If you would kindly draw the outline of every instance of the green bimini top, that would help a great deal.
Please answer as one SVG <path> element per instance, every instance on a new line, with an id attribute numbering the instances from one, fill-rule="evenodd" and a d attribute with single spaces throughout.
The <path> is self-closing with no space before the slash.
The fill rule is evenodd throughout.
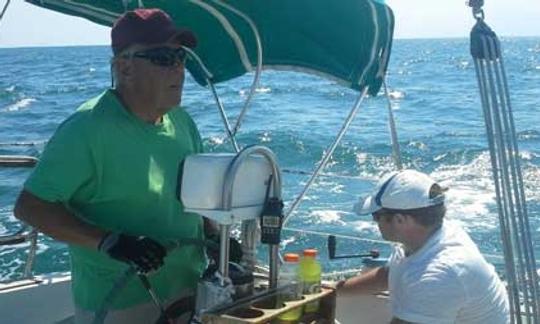
<path id="1" fill-rule="evenodd" d="M 63 13 L 85 18 L 102 25 L 110 26 L 125 10 L 131 10 L 143 5 L 147 8 L 158 7 L 167 12 L 179 27 L 187 27 L 195 33 L 199 41 L 195 52 L 202 60 L 210 75 L 209 80 L 214 83 L 226 81 L 255 70 L 258 56 L 257 35 L 262 49 L 262 67 L 268 69 L 302 71 L 333 79 L 352 89 L 362 90 L 369 85 L 369 93 L 373 95 L 378 92 L 388 65 L 394 26 L 394 18 L 391 10 L 383 1 L 365 0 L 341 0 L 337 1 L 319 0 L 148 0 L 25 0 L 35 5 Z M 194 61 L 188 61 L 187 68 L 199 84 L 206 85 L 207 81 L 205 73 Z"/>

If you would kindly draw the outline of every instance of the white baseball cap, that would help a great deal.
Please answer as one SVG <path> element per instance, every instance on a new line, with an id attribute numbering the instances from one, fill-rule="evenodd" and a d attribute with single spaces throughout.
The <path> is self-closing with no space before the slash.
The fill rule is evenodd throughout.
<path id="1" fill-rule="evenodd" d="M 381 179 L 372 193 L 365 199 L 360 198 L 354 207 L 354 211 L 359 215 L 370 214 L 382 209 L 405 210 L 415 209 L 443 204 L 445 199 L 444 191 L 447 190 L 439 185 L 431 178 L 426 174 L 413 170 L 403 170 L 398 172 L 392 172 Z"/>

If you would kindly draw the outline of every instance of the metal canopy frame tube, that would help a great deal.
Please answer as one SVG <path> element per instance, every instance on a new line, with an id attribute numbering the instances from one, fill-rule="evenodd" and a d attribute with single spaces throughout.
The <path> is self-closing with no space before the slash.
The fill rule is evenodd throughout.
<path id="1" fill-rule="evenodd" d="M 281 192 L 282 182 L 281 174 L 277 164 L 277 160 L 274 154 L 269 148 L 258 145 L 253 145 L 245 148 L 235 157 L 229 166 L 225 177 L 222 195 L 222 210 L 230 211 L 232 206 L 232 193 L 234 188 L 236 175 L 240 166 L 250 155 L 258 154 L 264 157 L 270 164 L 272 168 L 272 175 L 273 183 L 267 184 L 272 186 L 273 197 L 281 200 L 282 196 Z M 221 231 L 220 260 L 219 269 L 225 278 L 228 276 L 228 255 L 229 246 L 230 228 L 226 228 L 222 224 Z M 279 270 L 279 245 L 270 245 L 269 262 L 270 271 L 269 278 L 269 287 L 274 289 L 277 285 L 277 278 Z M 227 259 L 223 259 L 225 254 Z"/>
<path id="2" fill-rule="evenodd" d="M 205 76 L 206 81 L 211 91 L 217 106 L 224 125 L 224 127 L 235 151 L 237 154 L 240 150 L 240 149 L 233 134 L 232 133 L 230 124 L 223 105 L 218 95 L 214 84 L 211 80 L 213 76 L 198 55 L 192 50 L 187 47 L 183 47 L 188 53 L 190 58 L 194 59 L 203 72 Z"/>
<path id="3" fill-rule="evenodd" d="M 259 81 L 262 70 L 262 60 L 263 52 L 261 39 L 257 28 L 252 19 L 237 9 L 220 0 L 214 0 L 214 2 L 223 7 L 229 10 L 237 15 L 246 21 L 252 30 L 254 34 L 255 42 L 257 50 L 257 64 L 253 82 L 250 88 L 250 91 L 246 99 L 243 107 L 237 119 L 234 127 L 232 131 L 232 136 L 235 136 L 241 126 L 242 121 L 249 107 L 249 105 L 256 91 Z"/>
<path id="4" fill-rule="evenodd" d="M 239 129 L 244 116 L 248 110 L 250 102 L 254 95 L 258 86 L 260 77 L 262 70 L 262 46 L 260 36 L 258 30 L 252 20 L 242 12 L 220 0 L 214 0 L 214 2 L 239 16 L 247 22 L 254 34 L 257 50 L 257 64 L 254 79 L 247 98 L 232 130 L 224 107 L 217 93 L 215 86 L 211 80 L 213 76 L 205 66 L 200 58 L 192 51 L 188 49 L 192 56 L 203 70 L 206 81 L 210 88 L 219 110 L 220 115 L 229 138 L 235 152 L 238 153 L 240 149 L 235 136 Z M 241 231 L 243 258 L 246 267 L 250 270 L 254 270 L 256 262 L 256 248 L 258 235 L 260 231 L 256 220 L 248 220 L 242 222 Z M 227 231 L 230 233 L 230 227 Z"/>
<path id="5" fill-rule="evenodd" d="M 225 127 L 228 136 L 231 141 L 231 142 L 236 153 L 238 153 L 240 150 L 235 137 L 232 133 L 230 124 L 224 108 L 222 103 L 218 95 L 214 84 L 208 79 L 207 80 L 208 84 L 210 88 L 215 100 L 218 107 L 219 112 Z"/>
<path id="6" fill-rule="evenodd" d="M 361 93 L 356 101 L 342 127 L 334 141 L 326 152 L 321 161 L 315 170 L 299 195 L 294 201 L 291 206 L 288 210 L 284 219 L 283 226 L 287 223 L 292 214 L 298 206 L 301 201 L 317 176 L 324 168 L 346 132 L 350 126 L 359 109 L 361 104 L 367 95 L 370 87 L 366 86 Z"/>
<path id="7" fill-rule="evenodd" d="M 385 95 L 387 102 L 389 121 L 388 119 L 391 138 L 392 150 L 392 154 L 395 165 L 398 170 L 402 170 L 403 166 L 401 158 L 401 154 L 395 121 L 395 120 L 392 108 L 392 104 L 390 99 L 390 95 L 387 88 L 386 77 L 383 80 L 383 86 Z"/>

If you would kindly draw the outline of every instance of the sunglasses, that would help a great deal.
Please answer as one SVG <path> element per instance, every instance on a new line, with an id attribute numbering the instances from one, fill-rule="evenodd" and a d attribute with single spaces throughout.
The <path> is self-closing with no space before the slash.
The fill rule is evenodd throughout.
<path id="1" fill-rule="evenodd" d="M 187 52 L 182 48 L 158 47 L 160 48 L 154 48 L 142 51 L 137 51 L 128 56 L 144 59 L 150 61 L 152 64 L 163 67 L 168 67 L 177 66 L 181 64 L 184 64 L 187 56 Z"/>

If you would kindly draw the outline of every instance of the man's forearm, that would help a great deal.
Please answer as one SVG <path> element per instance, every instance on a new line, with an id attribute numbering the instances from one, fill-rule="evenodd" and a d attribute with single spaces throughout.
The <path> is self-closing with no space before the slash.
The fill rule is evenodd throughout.
<path id="1" fill-rule="evenodd" d="M 14 211 L 15 216 L 40 231 L 49 236 L 60 241 L 95 249 L 105 234 L 103 230 L 84 222 L 69 212 L 63 204 L 59 203 L 53 203 L 45 201 L 28 192 L 23 190 L 17 200 Z"/>
<path id="2" fill-rule="evenodd" d="M 384 267 L 380 267 L 370 270 L 359 275 L 348 279 L 338 285 L 338 294 L 367 294 L 387 290 L 388 286 L 388 268 Z"/>

